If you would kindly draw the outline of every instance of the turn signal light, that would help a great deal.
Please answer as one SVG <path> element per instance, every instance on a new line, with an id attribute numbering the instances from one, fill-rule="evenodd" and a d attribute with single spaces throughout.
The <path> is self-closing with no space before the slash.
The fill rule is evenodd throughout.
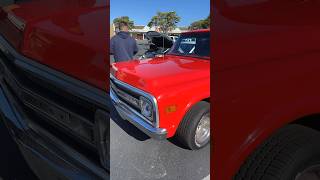
<path id="1" fill-rule="evenodd" d="M 176 105 L 169 105 L 171 106 L 168 106 L 165 108 L 165 112 L 168 113 L 172 113 L 177 111 L 177 109 Z"/>

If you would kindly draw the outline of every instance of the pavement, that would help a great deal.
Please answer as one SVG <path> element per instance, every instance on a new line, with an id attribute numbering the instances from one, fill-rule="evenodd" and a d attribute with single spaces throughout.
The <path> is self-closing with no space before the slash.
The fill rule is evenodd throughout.
<path id="1" fill-rule="evenodd" d="M 160 141 L 151 139 L 142 132 L 128 122 L 121 119 L 114 109 L 111 114 L 112 118 L 110 124 L 110 139 L 111 179 L 118 180 L 126 179 L 131 180 L 157 179 L 176 180 L 195 180 L 210 179 L 210 145 L 209 145 L 203 149 L 197 151 L 193 151 L 182 148 L 179 144 L 172 139 Z"/>

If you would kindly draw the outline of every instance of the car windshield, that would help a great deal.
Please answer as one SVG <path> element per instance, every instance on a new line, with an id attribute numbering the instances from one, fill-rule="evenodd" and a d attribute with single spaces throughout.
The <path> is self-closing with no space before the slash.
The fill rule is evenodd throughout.
<path id="1" fill-rule="evenodd" d="M 197 33 L 186 33 L 181 35 L 167 54 L 183 56 L 187 56 L 198 57 L 202 58 L 209 59 L 210 55 L 210 33 L 208 32 L 201 32 Z"/>

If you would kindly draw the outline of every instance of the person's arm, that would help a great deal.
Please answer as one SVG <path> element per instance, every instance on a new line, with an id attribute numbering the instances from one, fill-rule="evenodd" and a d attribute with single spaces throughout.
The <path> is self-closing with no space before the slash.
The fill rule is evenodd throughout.
<path id="1" fill-rule="evenodd" d="M 139 50 L 138 47 L 137 42 L 138 41 L 134 40 L 134 54 L 135 56 L 138 52 Z"/>
<path id="2" fill-rule="evenodd" d="M 114 53 L 114 38 L 111 38 L 110 43 L 110 55 L 113 55 Z"/>

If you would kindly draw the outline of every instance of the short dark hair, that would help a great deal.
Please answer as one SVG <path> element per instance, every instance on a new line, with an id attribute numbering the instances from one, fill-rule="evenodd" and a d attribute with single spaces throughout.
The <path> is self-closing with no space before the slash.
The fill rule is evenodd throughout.
<path id="1" fill-rule="evenodd" d="M 128 27 L 128 23 L 124 22 L 120 22 L 119 25 L 119 29 L 122 29 L 124 27 Z"/>

